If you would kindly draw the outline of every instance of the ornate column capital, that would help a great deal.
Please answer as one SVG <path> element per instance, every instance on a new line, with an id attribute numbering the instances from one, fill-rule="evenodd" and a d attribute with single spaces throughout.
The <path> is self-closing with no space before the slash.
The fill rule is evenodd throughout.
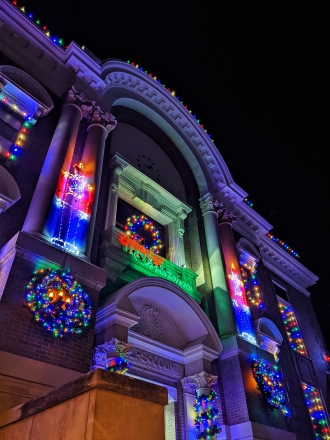
<path id="1" fill-rule="evenodd" d="M 219 206 L 219 209 L 217 209 L 218 222 L 219 224 L 224 223 L 231 223 L 236 221 L 237 217 L 226 208 L 222 207 L 224 206 Z"/>
<path id="2" fill-rule="evenodd" d="M 211 193 L 207 193 L 207 194 L 200 198 L 200 207 L 203 215 L 208 212 L 212 212 L 216 213 L 218 208 L 223 207 L 222 203 L 220 203 L 215 199 L 214 198 Z"/>
<path id="3" fill-rule="evenodd" d="M 93 352 L 92 361 L 92 369 L 99 368 L 106 368 L 107 360 L 115 356 L 118 356 L 122 358 L 131 353 L 133 346 L 124 341 L 120 341 L 116 338 L 112 338 L 112 339 L 103 344 L 100 345 L 94 348 Z"/>
<path id="4" fill-rule="evenodd" d="M 204 371 L 201 372 L 194 375 L 183 378 L 181 381 L 184 392 L 190 394 L 195 394 L 195 391 L 202 388 L 207 388 L 211 389 L 212 386 L 214 386 L 219 376 L 215 376 L 208 373 Z"/>
<path id="5" fill-rule="evenodd" d="M 95 124 L 99 124 L 103 126 L 106 130 L 108 134 L 116 127 L 117 123 L 116 119 L 115 118 L 112 114 L 107 112 L 103 112 L 99 106 L 95 105 L 95 102 L 93 102 L 92 108 L 87 118 L 89 125 Z"/>

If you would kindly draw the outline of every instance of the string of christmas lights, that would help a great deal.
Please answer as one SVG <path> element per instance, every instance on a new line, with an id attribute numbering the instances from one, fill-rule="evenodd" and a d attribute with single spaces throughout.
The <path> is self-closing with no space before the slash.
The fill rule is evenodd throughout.
<path id="1" fill-rule="evenodd" d="M 307 353 L 302 337 L 295 314 L 290 304 L 279 298 L 278 299 L 278 304 L 282 320 L 285 327 L 286 332 L 289 342 L 291 348 L 298 353 L 302 355 L 307 355 Z"/>
<path id="2" fill-rule="evenodd" d="M 194 408 L 196 415 L 195 421 L 195 425 L 197 432 L 196 439 L 211 439 L 221 432 L 221 428 L 219 424 L 215 423 L 214 419 L 218 417 L 219 413 L 217 409 L 214 408 L 214 404 L 213 402 L 217 395 L 215 391 L 211 390 L 209 395 L 196 396 Z"/>
<path id="3" fill-rule="evenodd" d="M 31 20 L 34 24 L 38 26 L 44 33 L 53 43 L 59 47 L 64 50 L 68 47 L 67 46 L 65 47 L 63 39 L 55 36 L 54 35 L 52 36 L 49 29 L 44 25 L 42 25 L 39 19 L 35 20 L 32 13 L 26 13 L 25 6 L 18 7 L 17 0 L 12 0 L 12 4 Z"/>
<path id="4" fill-rule="evenodd" d="M 261 289 L 259 280 L 257 274 L 257 269 L 253 272 L 246 267 L 247 266 L 246 262 L 245 264 L 240 263 L 241 265 L 241 271 L 245 289 L 246 295 L 248 299 L 250 305 L 257 307 L 262 310 L 266 309 L 265 308 L 265 303 L 264 303 Z"/>
<path id="5" fill-rule="evenodd" d="M 244 198 L 244 202 L 250 206 L 252 208 L 254 204 L 247 198 Z"/>
<path id="6" fill-rule="evenodd" d="M 257 383 L 257 388 L 261 393 L 268 403 L 273 410 L 273 408 L 280 409 L 284 415 L 288 416 L 289 412 L 285 405 L 286 405 L 285 397 L 285 393 L 280 382 L 281 377 L 278 371 L 278 367 L 276 365 L 270 366 L 260 359 L 254 358 L 251 365 L 252 369 L 253 376 Z"/>
<path id="7" fill-rule="evenodd" d="M 177 95 L 176 97 L 176 92 L 170 88 L 166 87 L 166 85 L 154 75 L 146 70 L 142 67 L 138 66 L 140 65 L 132 61 L 128 60 L 127 63 L 139 70 L 151 78 L 159 84 L 173 96 L 187 111 L 196 121 L 214 144 L 214 140 L 204 127 L 204 126 L 194 113 L 191 112 L 193 111 L 189 109 L 188 106 L 183 103 Z"/>
<path id="8" fill-rule="evenodd" d="M 127 362 L 127 361 L 124 357 L 118 356 L 110 359 L 109 359 L 107 368 L 106 369 L 111 372 L 114 372 L 120 374 L 125 374 L 131 366 L 131 363 Z"/>
<path id="9" fill-rule="evenodd" d="M 69 271 L 64 269 L 58 270 L 48 268 L 44 269 L 36 270 L 27 285 L 25 297 L 27 304 L 34 316 L 35 321 L 41 323 L 47 331 L 52 333 L 56 337 L 62 337 L 66 334 L 81 334 L 84 328 L 88 327 L 92 311 L 92 304 L 87 293 L 84 292 L 81 285 L 73 278 Z"/>
<path id="10" fill-rule="evenodd" d="M 152 241 L 151 245 L 147 244 L 143 244 L 145 248 L 158 255 L 163 246 L 160 236 L 159 232 L 150 219 L 144 215 L 134 215 L 128 218 L 125 225 L 124 224 L 124 229 L 129 237 L 139 242 L 142 238 L 137 232 L 137 228 L 142 228 L 150 233 Z"/>
<path id="11" fill-rule="evenodd" d="M 300 257 L 301 256 L 288 245 L 282 241 L 278 238 L 275 237 L 269 233 L 266 233 L 267 237 L 271 239 L 271 240 L 275 242 L 282 247 L 289 253 L 295 257 L 299 259 Z"/>
<path id="12" fill-rule="evenodd" d="M 328 440 L 330 439 L 330 435 L 329 426 L 319 393 L 317 389 L 304 383 L 301 383 L 304 395 L 305 402 L 309 412 L 315 435 L 317 439 Z"/>

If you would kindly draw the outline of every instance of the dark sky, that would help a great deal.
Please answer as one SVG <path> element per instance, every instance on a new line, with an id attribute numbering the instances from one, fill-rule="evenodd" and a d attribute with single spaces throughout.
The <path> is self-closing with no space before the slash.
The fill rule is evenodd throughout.
<path id="1" fill-rule="evenodd" d="M 157 76 L 183 100 L 201 120 L 212 135 L 236 182 L 248 192 L 255 209 L 274 226 L 273 234 L 286 242 L 301 255 L 300 261 L 320 277 L 317 286 L 311 288 L 312 300 L 329 346 L 330 344 L 330 304 L 328 274 L 330 264 L 328 219 L 326 215 L 328 200 L 328 135 L 325 128 L 328 105 L 323 103 L 326 88 L 325 71 L 327 56 L 325 11 L 314 5 L 267 3 L 238 2 L 208 1 L 112 1 L 108 0 L 80 1 L 78 9 L 70 0 L 44 1 L 18 0 L 18 5 L 23 6 L 51 30 L 52 34 L 63 38 L 67 44 L 72 40 L 85 46 L 101 59 L 116 58 L 135 61 Z"/>

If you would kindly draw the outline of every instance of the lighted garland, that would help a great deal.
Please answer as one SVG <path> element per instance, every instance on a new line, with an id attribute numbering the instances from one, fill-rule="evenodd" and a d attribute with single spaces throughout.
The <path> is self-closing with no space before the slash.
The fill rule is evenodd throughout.
<path id="1" fill-rule="evenodd" d="M 266 234 L 268 238 L 275 242 L 293 256 L 299 259 L 300 257 L 300 255 L 288 245 L 284 242 L 278 238 L 274 237 L 272 234 L 268 233 Z"/>
<path id="2" fill-rule="evenodd" d="M 136 230 L 141 227 L 147 231 L 151 234 L 152 243 L 150 247 L 147 243 L 144 247 L 154 253 L 158 254 L 163 246 L 160 236 L 159 232 L 150 219 L 144 215 L 134 215 L 128 218 L 126 224 L 124 225 L 124 229 L 129 237 L 133 239 L 138 240 L 139 236 Z"/>
<path id="3" fill-rule="evenodd" d="M 241 263 L 241 271 L 244 284 L 245 291 L 250 305 L 255 306 L 262 310 L 266 309 L 265 308 L 265 304 L 263 301 L 260 285 L 256 270 L 253 272 L 246 267 L 248 265 Z"/>
<path id="4" fill-rule="evenodd" d="M 207 396 L 203 394 L 202 396 L 196 397 L 194 408 L 197 415 L 195 419 L 195 425 L 197 432 L 196 439 L 211 439 L 222 431 L 220 425 L 213 423 L 213 419 L 217 418 L 219 414 L 218 410 L 213 407 L 213 401 L 217 395 L 215 391 L 211 390 L 210 394 Z"/>
<path id="5" fill-rule="evenodd" d="M 34 316 L 35 321 L 42 323 L 45 329 L 50 332 L 56 337 L 62 337 L 66 334 L 81 334 L 84 328 L 88 326 L 91 317 L 92 309 L 92 304 L 87 294 L 83 291 L 82 287 L 72 276 L 68 270 L 56 270 L 48 268 L 44 269 L 36 270 L 26 287 L 26 300 L 28 305 Z"/>
<path id="6" fill-rule="evenodd" d="M 309 385 L 302 383 L 302 387 L 304 395 L 304 399 L 309 412 L 309 414 L 313 427 L 316 438 L 322 440 L 330 440 L 330 430 L 325 411 L 322 404 L 321 397 L 317 389 Z"/>
<path id="7" fill-rule="evenodd" d="M 125 374 L 131 366 L 131 364 L 123 357 L 117 356 L 119 357 L 114 357 L 110 359 L 109 360 L 108 364 L 106 369 L 111 372 L 114 372 L 120 374 Z"/>
<path id="8" fill-rule="evenodd" d="M 257 388 L 261 393 L 269 405 L 273 408 L 279 409 L 286 415 L 290 414 L 286 407 L 285 393 L 280 382 L 280 376 L 277 366 L 270 366 L 260 359 L 255 358 L 252 362 L 252 368 L 253 376 L 257 383 Z"/>
<path id="9" fill-rule="evenodd" d="M 196 121 L 204 131 L 210 139 L 212 143 L 214 143 L 214 139 L 212 139 L 210 134 L 208 134 L 206 129 L 205 129 L 203 124 L 201 122 L 199 118 L 198 120 L 196 115 L 192 113 L 192 111 L 188 109 L 188 106 L 183 103 L 177 95 L 176 97 L 176 92 L 167 87 L 164 83 L 151 73 L 146 70 L 138 64 L 132 61 L 128 60 L 127 63 L 133 67 L 134 67 L 150 77 L 152 79 L 162 86 L 166 90 L 179 102 Z"/>

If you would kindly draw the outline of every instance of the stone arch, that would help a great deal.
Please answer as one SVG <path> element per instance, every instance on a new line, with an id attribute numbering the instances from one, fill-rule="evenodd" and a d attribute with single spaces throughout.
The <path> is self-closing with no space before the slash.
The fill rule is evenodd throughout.
<path id="1" fill-rule="evenodd" d="M 214 193 L 222 193 L 233 201 L 239 202 L 246 196 L 245 192 L 234 182 L 230 172 L 220 153 L 205 132 L 185 108 L 166 90 L 152 78 L 123 61 L 112 60 L 105 63 L 102 67 L 102 76 L 107 84 L 103 91 L 102 98 L 102 105 L 109 110 L 113 104 L 130 107 L 143 114 L 157 125 L 167 134 L 184 156 L 195 176 L 201 197 L 209 192 Z"/>
<path id="2" fill-rule="evenodd" d="M 276 360 L 278 360 L 278 354 L 280 350 L 279 348 L 283 341 L 283 337 L 277 326 L 269 319 L 264 317 L 255 321 L 255 328 L 258 342 L 261 348 L 273 354 Z"/>
<path id="3" fill-rule="evenodd" d="M 0 213 L 8 209 L 21 198 L 20 190 L 15 180 L 11 175 L 4 167 L 0 166 Z"/>

